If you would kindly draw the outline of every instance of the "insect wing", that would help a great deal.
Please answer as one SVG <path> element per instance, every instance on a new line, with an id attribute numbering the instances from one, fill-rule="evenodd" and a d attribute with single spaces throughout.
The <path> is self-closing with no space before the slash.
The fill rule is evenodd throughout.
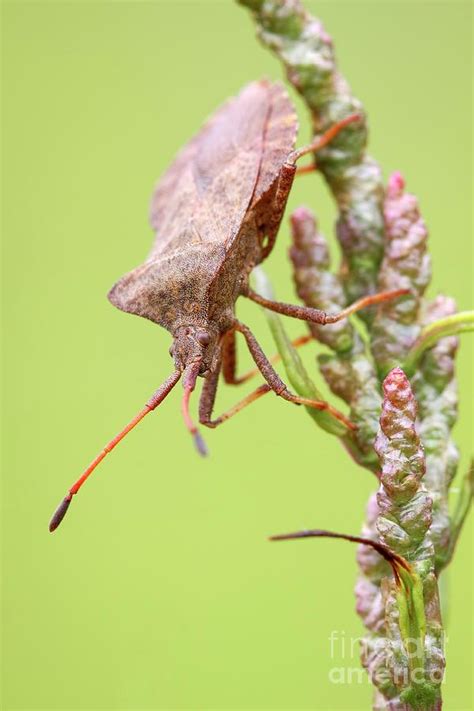
<path id="1" fill-rule="evenodd" d="M 270 89 L 270 109 L 266 127 L 262 160 L 258 178 L 252 201 L 253 204 L 260 199 L 271 187 L 279 176 L 282 165 L 294 148 L 298 129 L 298 120 L 295 108 L 283 86 L 278 83 L 273 83 Z"/>
<path id="2" fill-rule="evenodd" d="M 220 241 L 223 245 L 228 247 L 238 232 L 252 197 L 258 177 L 262 157 L 265 129 L 271 107 L 271 83 L 263 81 L 250 84 L 235 98 L 223 105 L 209 120 L 200 131 L 180 153 L 158 184 L 152 199 L 151 212 L 151 224 L 157 235 L 149 258 L 154 259 L 171 254 L 191 244 Z"/>

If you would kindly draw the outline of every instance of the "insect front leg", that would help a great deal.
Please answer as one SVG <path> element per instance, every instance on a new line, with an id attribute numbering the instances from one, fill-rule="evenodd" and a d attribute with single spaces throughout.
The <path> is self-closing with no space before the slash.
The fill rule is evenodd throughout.
<path id="1" fill-rule="evenodd" d="M 224 380 L 227 384 L 234 385 L 239 385 L 251 379 L 260 373 L 259 368 L 253 368 L 240 376 L 236 376 L 237 362 L 236 337 L 234 329 L 223 336 L 221 351 L 222 357 L 222 372 Z M 306 334 L 295 339 L 290 343 L 294 348 L 298 348 L 308 343 L 313 340 L 312 334 Z M 275 363 L 280 361 L 281 357 L 279 353 L 275 353 L 269 359 L 270 363 Z"/>
<path id="2" fill-rule="evenodd" d="M 221 360 L 213 372 L 205 379 L 201 394 L 199 405 L 199 420 L 201 424 L 210 428 L 214 428 L 226 421 L 250 404 L 258 399 L 262 396 L 271 391 L 270 386 L 265 383 L 260 386 L 254 391 L 248 395 L 235 405 L 217 418 L 212 419 L 212 415 L 217 389 L 219 376 L 221 368 Z"/>
<path id="3" fill-rule="evenodd" d="M 355 425 L 348 420 L 344 415 L 325 401 L 314 400 L 298 396 L 291 392 L 274 369 L 269 360 L 264 353 L 255 337 L 247 326 L 238 321 L 235 321 L 235 330 L 239 331 L 244 337 L 250 352 L 257 366 L 270 388 L 279 396 L 288 401 L 296 404 L 303 405 L 328 412 L 334 417 L 344 424 L 347 428 L 352 430 L 356 429 Z"/>

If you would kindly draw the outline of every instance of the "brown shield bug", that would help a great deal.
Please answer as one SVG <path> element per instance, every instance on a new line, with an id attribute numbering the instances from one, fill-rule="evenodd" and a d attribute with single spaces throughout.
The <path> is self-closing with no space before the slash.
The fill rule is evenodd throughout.
<path id="1" fill-rule="evenodd" d="M 405 293 L 400 291 L 367 296 L 338 314 L 330 315 L 316 309 L 266 300 L 252 291 L 248 282 L 252 269 L 266 258 L 272 250 L 296 171 L 296 160 L 318 150 L 359 117 L 353 114 L 336 124 L 311 144 L 299 150 L 294 149 L 298 125 L 296 111 L 281 84 L 263 80 L 250 84 L 215 112 L 194 138 L 183 148 L 157 185 L 151 203 L 151 224 L 156 236 L 152 249 L 145 262 L 121 278 L 109 292 L 109 300 L 120 310 L 144 317 L 166 328 L 174 338 L 170 351 L 175 363 L 175 370 L 124 429 L 107 444 L 70 489 L 51 519 L 50 530 L 55 530 L 66 513 L 72 498 L 99 463 L 143 417 L 156 408 L 181 378 L 184 386 L 182 409 L 185 422 L 201 455 L 206 453 L 205 445 L 189 414 L 189 399 L 199 375 L 205 379 L 199 405 L 199 420 L 204 426 L 215 427 L 253 401 L 270 391 L 291 402 L 328 410 L 349 428 L 353 427 L 344 416 L 325 402 L 308 400 L 291 393 L 274 369 L 249 328 L 235 318 L 235 302 L 241 295 L 279 313 L 320 324 L 334 323 L 359 309 Z M 219 373 L 228 384 L 237 384 L 246 379 L 236 377 L 235 332 L 241 332 L 265 383 L 226 413 L 212 420 L 212 413 Z"/>

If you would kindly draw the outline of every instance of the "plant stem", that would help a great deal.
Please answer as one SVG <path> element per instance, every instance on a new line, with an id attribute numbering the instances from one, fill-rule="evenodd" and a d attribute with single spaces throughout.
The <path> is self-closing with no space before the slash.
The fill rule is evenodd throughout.
<path id="1" fill-rule="evenodd" d="M 318 169 L 324 177 L 338 205 L 339 213 L 336 229 L 343 253 L 343 279 L 349 302 L 376 291 L 378 271 L 384 248 L 384 224 L 382 211 L 383 189 L 382 175 L 378 164 L 366 154 L 367 126 L 364 109 L 361 103 L 352 93 L 348 84 L 337 68 L 332 41 L 321 22 L 309 14 L 299 0 L 237 0 L 252 11 L 260 40 L 277 55 L 285 67 L 288 79 L 303 97 L 311 113 L 314 134 L 318 134 L 351 114 L 360 114 L 360 120 L 341 132 L 333 142 L 318 153 L 317 161 Z M 373 309 L 360 312 L 360 318 L 369 323 L 373 315 Z"/>
<path id="2" fill-rule="evenodd" d="M 409 352 L 404 364 L 404 369 L 408 376 L 413 375 L 421 358 L 425 352 L 436 344 L 442 338 L 468 332 L 474 331 L 474 311 L 464 311 L 438 319 L 425 327 L 422 331 L 419 337 Z"/>
<path id="3" fill-rule="evenodd" d="M 474 496 L 474 460 L 472 460 L 468 471 L 463 478 L 457 501 L 456 508 L 452 516 L 451 523 L 451 537 L 447 556 L 445 564 L 449 563 L 453 556 L 457 542 L 464 524 L 473 502 Z"/>

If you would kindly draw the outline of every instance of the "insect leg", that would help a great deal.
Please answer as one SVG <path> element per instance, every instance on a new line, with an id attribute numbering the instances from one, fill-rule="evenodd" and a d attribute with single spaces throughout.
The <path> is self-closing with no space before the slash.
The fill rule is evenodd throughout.
<path id="1" fill-rule="evenodd" d="M 253 374 L 250 372 L 239 377 L 236 373 L 237 367 L 237 357 L 235 331 L 231 330 L 223 335 L 221 346 L 222 372 L 224 380 L 227 384 L 237 385 L 242 383 L 251 378 Z"/>
<path id="2" fill-rule="evenodd" d="M 383 292 L 366 296 L 356 301 L 352 304 L 339 312 L 334 314 L 329 314 L 319 309 L 269 300 L 249 289 L 244 295 L 253 301 L 268 309 L 283 315 L 323 325 L 335 323 L 366 307 L 373 306 L 382 302 L 388 301 L 410 293 L 409 289 L 401 289 Z"/>
<path id="3" fill-rule="evenodd" d="M 337 136 L 339 132 L 351 123 L 360 120 L 360 116 L 354 113 L 331 126 L 325 133 L 318 137 L 310 144 L 292 152 L 288 156 L 286 161 L 281 167 L 275 192 L 271 206 L 271 217 L 266 227 L 266 241 L 262 249 L 260 260 L 261 262 L 269 255 L 273 248 L 292 184 L 296 173 L 302 174 L 310 172 L 316 169 L 316 164 L 296 169 L 296 161 L 303 156 L 321 149 Z"/>
<path id="4" fill-rule="evenodd" d="M 358 114 L 352 114 L 330 126 L 323 134 L 315 138 L 312 143 L 294 151 L 288 156 L 288 163 L 293 164 L 300 158 L 307 154 L 316 152 L 324 147 L 334 139 L 340 132 L 342 130 L 350 124 L 359 121 L 362 117 Z"/>
<path id="5" fill-rule="evenodd" d="M 199 401 L 199 420 L 201 424 L 206 424 L 210 419 L 213 410 L 218 384 L 219 376 L 221 371 L 222 361 L 220 358 L 215 368 L 204 380 Z"/>
<path id="6" fill-rule="evenodd" d="M 250 330 L 242 324 L 238 324 L 235 330 L 240 330 L 244 335 L 249 345 L 249 349 L 255 361 L 260 364 L 255 373 L 262 372 L 267 381 L 217 418 L 212 419 L 212 412 L 215 400 L 221 364 L 224 370 L 224 356 L 214 371 L 205 379 L 199 403 L 199 422 L 207 427 L 214 428 L 226 421 L 250 404 L 272 390 L 285 399 L 295 403 L 307 405 L 322 410 L 327 410 L 337 419 L 341 421 L 350 429 L 354 429 L 354 425 L 347 420 L 342 414 L 325 402 L 306 399 L 292 394 L 273 369 Z M 311 340 L 310 336 L 300 338 L 301 343 Z M 230 334 L 228 334 L 230 343 Z"/>
<path id="7" fill-rule="evenodd" d="M 259 368 L 254 368 L 239 376 L 236 375 L 236 346 L 235 331 L 231 330 L 223 336 L 222 347 L 222 374 L 226 383 L 232 385 L 238 385 L 248 381 L 260 373 Z M 294 339 L 291 343 L 294 348 L 298 348 L 314 340 L 312 334 L 307 334 Z M 281 360 L 280 353 L 275 353 L 269 359 L 270 363 L 275 363 Z"/>
<path id="8" fill-rule="evenodd" d="M 214 428 L 221 424 L 241 410 L 271 390 L 270 386 L 267 383 L 262 385 L 220 416 L 212 420 L 212 413 L 215 401 L 219 375 L 224 362 L 223 356 L 214 371 L 205 379 L 201 394 L 199 405 L 199 419 L 200 423 L 207 427 Z"/>
<path id="9" fill-rule="evenodd" d="M 211 413 L 206 412 L 200 408 L 200 423 L 207 427 L 214 428 L 226 421 L 250 404 L 269 392 L 271 392 L 271 388 L 268 384 L 264 383 L 232 407 L 215 419 L 211 419 Z"/>
<path id="10" fill-rule="evenodd" d="M 201 424 L 210 428 L 214 428 L 226 421 L 250 404 L 258 399 L 262 396 L 271 391 L 271 387 L 265 383 L 263 384 L 217 418 L 212 419 L 212 411 L 214 403 L 217 386 L 217 377 L 212 384 L 208 378 L 205 383 L 202 390 L 199 407 L 199 420 Z"/>
<path id="11" fill-rule="evenodd" d="M 356 429 L 355 425 L 348 420 L 344 415 L 325 401 L 314 400 L 298 396 L 289 391 L 286 385 L 274 369 L 270 362 L 263 352 L 255 337 L 247 326 L 238 321 L 235 321 L 235 329 L 243 334 L 250 352 L 258 368 L 271 389 L 279 396 L 286 400 L 296 404 L 300 404 L 320 410 L 325 410 L 351 430 Z"/>
<path id="12" fill-rule="evenodd" d="M 307 174 L 312 173 L 317 171 L 317 167 L 316 163 L 306 165 L 297 167 L 296 172 L 296 176 L 304 175 Z"/>

